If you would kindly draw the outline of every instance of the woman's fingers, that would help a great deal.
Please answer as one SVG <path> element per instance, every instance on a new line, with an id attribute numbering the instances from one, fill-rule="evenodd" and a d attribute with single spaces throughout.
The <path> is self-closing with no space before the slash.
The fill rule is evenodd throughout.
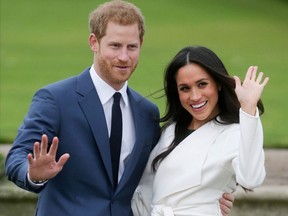
<path id="1" fill-rule="evenodd" d="M 234 78 L 235 82 L 235 87 L 237 87 L 241 86 L 241 81 L 239 77 L 237 76 L 232 77 Z"/>
<path id="2" fill-rule="evenodd" d="M 255 80 L 256 78 L 258 67 L 256 66 L 252 66 L 251 79 L 251 80 Z"/>
<path id="3" fill-rule="evenodd" d="M 252 73 L 253 69 L 253 66 L 250 66 L 247 71 L 246 74 L 244 81 L 245 80 L 250 80 L 251 78 Z"/>
<path id="4" fill-rule="evenodd" d="M 258 82 L 260 84 L 262 80 L 263 76 L 263 72 L 260 72 L 258 75 L 257 80 L 256 78 L 256 82 Z"/>
<path id="5" fill-rule="evenodd" d="M 269 78 L 270 77 L 265 77 L 265 78 L 261 85 L 263 85 L 263 87 L 266 86 L 267 82 L 268 84 Z"/>

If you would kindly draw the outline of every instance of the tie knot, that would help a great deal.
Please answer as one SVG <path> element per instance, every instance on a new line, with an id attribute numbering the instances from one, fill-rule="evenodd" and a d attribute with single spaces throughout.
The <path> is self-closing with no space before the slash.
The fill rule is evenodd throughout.
<path id="1" fill-rule="evenodd" d="M 119 103 L 121 98 L 121 93 L 117 92 L 113 95 L 114 101 L 114 103 Z"/>

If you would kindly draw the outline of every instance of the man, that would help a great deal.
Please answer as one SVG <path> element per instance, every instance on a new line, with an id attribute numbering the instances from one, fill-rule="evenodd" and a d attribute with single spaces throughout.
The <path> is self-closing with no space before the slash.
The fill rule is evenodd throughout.
<path id="1" fill-rule="evenodd" d="M 90 14 L 90 34 L 89 39 L 90 47 L 94 54 L 94 64 L 79 75 L 47 86 L 39 90 L 34 96 L 29 111 L 20 127 L 16 138 L 6 160 L 6 172 L 9 179 L 22 188 L 39 194 L 36 212 L 37 216 L 66 216 L 70 215 L 101 216 L 127 216 L 132 215 L 130 204 L 132 195 L 139 181 L 151 150 L 157 142 L 160 134 L 160 128 L 158 122 L 159 112 L 156 106 L 127 86 L 127 81 L 135 69 L 137 65 L 144 34 L 144 19 L 139 9 L 132 4 L 122 1 L 113 1 L 101 5 Z M 120 101 L 121 113 L 123 122 L 122 126 L 121 151 L 119 165 L 115 166 L 115 162 L 111 158 L 115 151 L 111 145 L 115 142 L 108 139 L 112 134 L 112 110 L 115 92 L 121 93 Z M 231 202 L 228 201 L 227 207 L 231 207 Z"/>

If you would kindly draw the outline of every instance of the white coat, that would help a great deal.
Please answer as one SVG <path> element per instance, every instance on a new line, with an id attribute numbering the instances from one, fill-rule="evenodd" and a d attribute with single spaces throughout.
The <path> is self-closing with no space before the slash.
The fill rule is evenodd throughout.
<path id="1" fill-rule="evenodd" d="M 213 120 L 200 127 L 180 143 L 160 164 L 155 174 L 151 169 L 151 164 L 154 158 L 160 153 L 166 150 L 174 138 L 174 134 L 175 124 L 170 125 L 162 134 L 160 139 L 157 145 L 152 152 L 145 170 L 139 185 L 132 199 L 132 207 L 134 216 L 151 216 L 210 216 L 221 215 L 219 200 L 224 192 L 232 193 L 236 189 L 237 183 L 246 188 L 252 189 L 260 185 L 264 181 L 265 175 L 263 143 L 263 130 L 259 115 L 257 110 L 256 116 L 252 116 L 245 113 L 240 108 L 240 123 L 226 125 L 220 124 Z"/>

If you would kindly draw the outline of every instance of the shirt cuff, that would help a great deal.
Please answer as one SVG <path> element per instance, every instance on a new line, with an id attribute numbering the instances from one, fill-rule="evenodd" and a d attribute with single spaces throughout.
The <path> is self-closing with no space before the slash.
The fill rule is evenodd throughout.
<path id="1" fill-rule="evenodd" d="M 32 181 L 30 178 L 29 172 L 27 172 L 27 179 L 30 185 L 35 188 L 40 188 L 40 187 L 45 185 L 48 181 L 48 180 L 39 181 L 35 182 L 37 181 Z"/>

